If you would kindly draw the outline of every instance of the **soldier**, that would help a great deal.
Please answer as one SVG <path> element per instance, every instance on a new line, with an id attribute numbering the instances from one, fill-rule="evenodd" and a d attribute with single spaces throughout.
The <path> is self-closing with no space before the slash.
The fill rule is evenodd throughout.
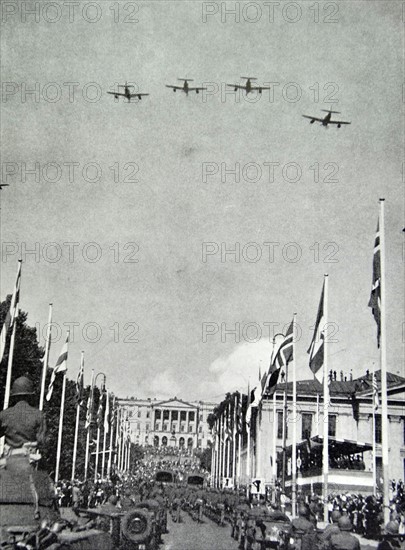
<path id="1" fill-rule="evenodd" d="M 313 550 L 316 546 L 316 531 L 313 523 L 310 519 L 310 510 L 308 506 L 304 504 L 300 504 L 298 508 L 298 515 L 299 517 L 292 520 L 291 529 L 291 534 L 294 539 L 302 540 L 300 546 L 301 550 Z"/>
<path id="2" fill-rule="evenodd" d="M 358 539 L 350 533 L 353 528 L 353 526 L 350 520 L 347 516 L 342 516 L 338 521 L 338 526 L 340 530 L 339 534 L 332 535 L 329 546 L 330 550 L 360 550 L 360 543 Z"/>
<path id="3" fill-rule="evenodd" d="M 325 550 L 329 549 L 330 541 L 331 537 L 336 534 L 340 534 L 340 530 L 338 524 L 339 519 L 342 517 L 339 510 L 336 509 L 331 512 L 331 519 L 332 523 L 327 525 L 324 531 L 320 537 L 320 541 L 319 550 Z"/>
<path id="4" fill-rule="evenodd" d="M 394 538 L 399 532 L 399 524 L 395 521 L 389 521 L 385 527 L 385 532 L 381 541 L 378 546 L 377 550 L 394 550 L 402 548 L 401 544 L 398 539 Z"/>
<path id="5" fill-rule="evenodd" d="M 10 394 L 10 401 L 13 405 L 0 412 L 0 437 L 5 436 L 5 457 L 16 456 L 24 456 L 29 457 L 31 461 L 36 461 L 40 459 L 40 455 L 36 451 L 37 445 L 44 442 L 46 429 L 44 414 L 32 405 L 33 398 L 34 394 L 32 382 L 27 378 L 23 376 L 16 379 L 12 386 Z"/>

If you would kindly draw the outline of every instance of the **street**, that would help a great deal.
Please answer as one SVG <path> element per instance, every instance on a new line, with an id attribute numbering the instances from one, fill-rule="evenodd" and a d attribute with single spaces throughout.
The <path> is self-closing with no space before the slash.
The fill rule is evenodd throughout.
<path id="1" fill-rule="evenodd" d="M 182 515 L 182 522 L 179 524 L 171 522 L 170 514 L 168 518 L 168 525 L 169 533 L 163 536 L 164 544 L 161 548 L 165 550 L 237 550 L 239 544 L 230 537 L 230 526 L 220 527 L 205 517 L 203 523 L 199 524 L 193 521 L 189 515 L 183 512 Z"/>

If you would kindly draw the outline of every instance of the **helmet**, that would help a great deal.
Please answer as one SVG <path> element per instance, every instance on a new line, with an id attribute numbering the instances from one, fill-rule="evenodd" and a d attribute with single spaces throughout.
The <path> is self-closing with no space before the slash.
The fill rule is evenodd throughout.
<path id="1" fill-rule="evenodd" d="M 309 508 L 305 505 L 301 504 L 298 509 L 298 514 L 300 517 L 309 518 L 310 514 L 310 512 Z"/>
<path id="2" fill-rule="evenodd" d="M 343 516 L 339 518 L 338 522 L 338 526 L 341 531 L 351 531 L 353 528 L 352 524 L 348 516 Z"/>
<path id="3" fill-rule="evenodd" d="M 387 523 L 385 527 L 385 532 L 388 534 L 394 534 L 392 535 L 398 534 L 399 530 L 399 526 L 398 522 L 394 521 L 391 521 Z"/>
<path id="4" fill-rule="evenodd" d="M 34 395 L 34 392 L 32 382 L 26 377 L 23 376 L 18 378 L 13 382 L 10 394 L 11 397 L 15 396 L 24 395 Z"/>
<path id="5" fill-rule="evenodd" d="M 333 510 L 331 515 L 332 523 L 337 523 L 338 521 L 342 516 L 340 512 L 341 511 L 334 509 L 336 510 Z"/>

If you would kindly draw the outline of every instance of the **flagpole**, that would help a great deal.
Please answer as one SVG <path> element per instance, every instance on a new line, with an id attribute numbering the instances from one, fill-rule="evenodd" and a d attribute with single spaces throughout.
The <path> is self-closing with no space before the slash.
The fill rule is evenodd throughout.
<path id="1" fill-rule="evenodd" d="M 247 448 L 246 469 L 247 484 L 249 487 L 251 471 L 250 465 L 251 459 L 250 447 L 251 445 L 251 427 L 250 425 L 251 419 L 250 417 L 249 423 L 246 423 L 247 433 Z M 250 404 L 251 395 L 250 394 L 250 383 L 248 383 L 248 390 L 247 411 L 248 411 Z"/>
<path id="2" fill-rule="evenodd" d="M 107 402 L 109 398 L 107 391 L 106 396 L 106 401 L 104 414 L 103 431 L 103 447 L 102 464 L 101 475 L 101 479 L 104 479 L 105 468 L 105 464 L 106 444 L 106 437 L 107 433 L 106 428 L 106 418 L 108 410 L 108 404 Z"/>
<path id="3" fill-rule="evenodd" d="M 110 424 L 110 437 L 109 450 L 109 454 L 107 470 L 107 478 L 110 478 L 111 474 L 112 461 L 113 445 L 113 438 L 114 426 L 112 421 Z M 113 398 L 112 411 L 112 418 L 114 421 L 115 411 L 115 394 Z"/>
<path id="4" fill-rule="evenodd" d="M 114 458 L 114 462 L 116 467 L 116 470 L 119 470 L 121 455 L 121 438 L 120 434 L 121 428 L 121 409 L 122 408 L 118 407 L 117 412 L 116 433 L 116 444 L 117 452 Z"/>
<path id="5" fill-rule="evenodd" d="M 91 427 L 92 414 L 93 400 L 94 378 L 94 369 L 92 369 L 91 383 L 90 388 L 90 394 L 88 403 L 88 407 L 90 407 L 90 411 L 88 410 L 86 411 L 87 419 L 88 419 L 87 426 L 86 447 L 85 458 L 84 479 L 87 480 L 89 460 L 90 433 Z"/>
<path id="6" fill-rule="evenodd" d="M 226 477 L 228 478 L 232 477 L 230 475 L 230 429 L 229 422 L 230 418 L 229 411 L 229 404 L 228 404 L 226 416 L 227 436 L 225 440 L 226 448 Z"/>
<path id="7" fill-rule="evenodd" d="M 232 473 L 233 483 L 235 487 L 236 485 L 236 414 L 237 404 L 236 399 L 237 401 L 237 395 L 235 394 L 234 406 L 233 417 L 233 427 L 232 436 L 233 434 L 232 443 Z"/>
<path id="8" fill-rule="evenodd" d="M 294 313 L 293 320 L 292 354 L 292 385 L 293 393 L 292 414 L 293 418 L 292 435 L 292 460 L 291 464 L 292 478 L 292 518 L 296 517 L 296 508 L 297 486 L 297 481 L 296 477 L 297 471 L 297 459 L 296 455 L 297 447 L 297 390 L 295 362 L 296 352 L 295 348 L 296 330 L 296 313 Z"/>
<path id="9" fill-rule="evenodd" d="M 275 501 L 276 488 L 277 474 L 277 449 L 276 445 L 277 437 L 277 413 L 276 406 L 277 408 L 276 397 L 276 391 L 274 391 L 273 396 L 273 450 L 272 454 L 273 460 L 273 472 L 274 494 L 274 503 Z"/>
<path id="10" fill-rule="evenodd" d="M 375 397 L 375 367 L 373 361 L 372 368 L 372 389 L 373 387 L 372 396 L 372 446 L 373 444 L 372 453 L 373 454 L 372 459 L 373 485 L 373 493 L 375 497 L 377 490 L 377 486 L 376 463 L 376 449 L 375 426 L 375 414 L 376 410 Z"/>
<path id="11" fill-rule="evenodd" d="M 52 310 L 53 305 L 51 302 L 49 305 L 49 311 L 47 333 L 45 345 L 45 352 L 43 365 L 41 385 L 40 401 L 39 406 L 39 410 L 43 410 L 45 391 L 46 375 L 48 366 L 49 356 L 51 337 Z"/>
<path id="12" fill-rule="evenodd" d="M 76 411 L 76 421 L 75 428 L 74 445 L 73 450 L 72 469 L 71 480 L 73 481 L 75 476 L 76 460 L 77 454 L 78 432 L 79 428 L 80 408 L 80 401 L 78 401 Z M 84 357 L 84 351 L 82 351 L 81 354 L 81 365 L 83 365 Z"/>
<path id="13" fill-rule="evenodd" d="M 380 340 L 381 374 L 381 411 L 382 433 L 382 454 L 383 476 L 383 494 L 384 516 L 384 524 L 388 523 L 390 517 L 389 502 L 390 504 L 389 493 L 389 433 L 387 391 L 387 375 L 386 352 L 386 330 L 385 299 L 385 235 L 384 212 L 384 199 L 380 199 L 380 259 L 381 273 L 380 282 L 381 318 L 381 336 Z"/>
<path id="14" fill-rule="evenodd" d="M 57 450 L 56 458 L 55 479 L 55 484 L 59 478 L 60 460 L 62 440 L 63 428 L 64 406 L 65 401 L 66 385 L 67 362 L 70 332 L 67 330 L 66 347 L 66 358 L 65 369 L 63 373 L 63 377 L 62 390 L 60 410 L 59 425 L 58 435 Z"/>
<path id="15" fill-rule="evenodd" d="M 226 440 L 224 431 L 225 429 L 225 418 L 223 413 L 222 416 L 222 433 L 223 437 L 222 446 L 222 466 L 221 485 L 223 485 L 223 478 L 226 477 L 225 462 Z"/>
<path id="16" fill-rule="evenodd" d="M 98 424 L 97 428 L 97 432 L 96 449 L 95 466 L 94 479 L 95 483 L 97 481 L 97 477 L 99 460 L 99 455 L 100 435 L 100 427 Z"/>
<path id="17" fill-rule="evenodd" d="M 239 489 L 241 482 L 241 443 L 242 437 L 241 430 L 242 422 L 240 417 L 239 416 L 238 422 L 237 443 L 237 470 L 236 474 L 237 480 L 237 485 Z M 238 414 L 241 415 L 242 409 L 242 395 L 238 395 Z"/>
<path id="18" fill-rule="evenodd" d="M 10 306 L 10 310 L 13 303 L 13 297 L 14 299 L 14 311 L 12 312 L 13 316 L 12 322 L 13 322 L 12 336 L 11 337 L 9 350 L 7 372 L 5 389 L 4 402 L 3 409 L 7 409 L 9 405 L 10 392 L 11 384 L 11 379 L 13 359 L 18 313 L 19 299 L 19 295 L 21 284 L 21 270 L 22 260 L 18 260 L 19 264 L 17 273 L 17 277 L 16 284 Z M 4 336 L 6 340 L 7 334 L 5 333 Z M 4 446 L 4 440 L 2 437 L 2 442 Z M 4 341 L 4 347 L 6 341 Z"/>
<path id="19" fill-rule="evenodd" d="M 324 522 L 328 524 L 328 483 L 329 461 L 329 391 L 328 366 L 328 336 L 326 332 L 326 329 L 328 321 L 328 275 L 324 274 L 324 326 L 323 330 L 324 340 L 324 355 L 323 390 L 324 396 L 323 437 L 323 489 L 324 511 Z"/>

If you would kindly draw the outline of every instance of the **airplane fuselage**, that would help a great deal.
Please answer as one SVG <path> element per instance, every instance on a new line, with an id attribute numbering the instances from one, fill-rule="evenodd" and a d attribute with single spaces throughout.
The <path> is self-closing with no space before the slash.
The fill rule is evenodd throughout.
<path id="1" fill-rule="evenodd" d="M 324 118 L 322 124 L 322 125 L 326 127 L 329 123 L 330 122 L 332 113 L 328 113 Z"/>

